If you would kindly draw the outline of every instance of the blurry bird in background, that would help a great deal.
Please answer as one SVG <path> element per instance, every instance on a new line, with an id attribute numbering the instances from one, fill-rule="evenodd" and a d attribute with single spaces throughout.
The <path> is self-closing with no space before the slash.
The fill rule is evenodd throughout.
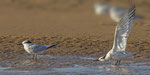
<path id="1" fill-rule="evenodd" d="M 112 20 L 118 23 L 118 21 L 119 23 L 124 14 L 128 12 L 128 9 L 123 8 L 115 6 L 114 6 L 104 3 L 98 2 L 100 3 L 96 3 L 94 6 L 95 13 L 98 15 L 106 14 L 110 16 Z M 140 16 L 136 15 L 134 15 L 134 19 L 141 18 Z"/>

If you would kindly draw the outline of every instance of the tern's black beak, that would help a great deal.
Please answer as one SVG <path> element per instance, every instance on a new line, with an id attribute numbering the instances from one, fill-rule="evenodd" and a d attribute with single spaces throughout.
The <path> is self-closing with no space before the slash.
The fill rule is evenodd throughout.
<path id="1" fill-rule="evenodd" d="M 17 45 L 22 45 L 22 43 L 18 43 Z"/>
<path id="2" fill-rule="evenodd" d="M 94 59 L 96 60 L 92 60 L 95 61 L 100 61 L 98 59 Z"/>

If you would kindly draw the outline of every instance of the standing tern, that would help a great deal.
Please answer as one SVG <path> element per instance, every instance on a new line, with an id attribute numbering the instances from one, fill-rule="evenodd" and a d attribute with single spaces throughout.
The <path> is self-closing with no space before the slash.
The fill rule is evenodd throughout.
<path id="1" fill-rule="evenodd" d="M 121 60 L 130 56 L 134 55 L 134 53 L 127 52 L 126 50 L 127 38 L 130 32 L 131 27 L 133 18 L 134 18 L 136 8 L 135 10 L 135 6 L 133 6 L 127 11 L 129 12 L 126 12 L 118 24 L 117 24 L 115 32 L 114 41 L 112 49 L 104 56 L 101 57 L 97 60 L 102 61 L 113 60 L 117 60 L 117 63 L 116 61 L 115 65 L 119 65 Z"/>
<path id="2" fill-rule="evenodd" d="M 33 59 L 37 59 L 37 55 L 42 53 L 46 50 L 50 48 L 52 48 L 56 46 L 57 45 L 59 44 L 57 43 L 50 45 L 41 45 L 35 44 L 28 40 L 23 41 L 22 43 L 24 47 L 25 51 L 29 52 L 28 53 L 33 55 Z"/>

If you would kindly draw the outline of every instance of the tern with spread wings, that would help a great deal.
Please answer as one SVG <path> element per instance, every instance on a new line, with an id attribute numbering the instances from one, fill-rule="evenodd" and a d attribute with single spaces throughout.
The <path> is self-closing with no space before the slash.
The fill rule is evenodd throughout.
<path id="1" fill-rule="evenodd" d="M 127 39 L 130 32 L 131 27 L 132 25 L 132 21 L 134 17 L 135 13 L 135 6 L 133 6 L 127 11 L 129 12 L 126 12 L 118 24 L 117 24 L 115 32 L 114 41 L 112 49 L 104 56 L 101 57 L 97 60 L 102 61 L 113 60 L 117 60 L 117 63 L 116 61 L 115 65 L 119 65 L 121 60 L 130 56 L 134 55 L 134 53 L 127 52 L 126 49 Z"/>

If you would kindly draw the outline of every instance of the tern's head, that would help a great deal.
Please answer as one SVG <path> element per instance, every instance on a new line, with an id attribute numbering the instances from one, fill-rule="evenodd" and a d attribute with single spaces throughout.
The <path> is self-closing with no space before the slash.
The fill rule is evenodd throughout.
<path id="1" fill-rule="evenodd" d="M 105 61 L 106 60 L 105 57 L 107 56 L 103 56 L 98 59 L 100 61 Z"/>
<path id="2" fill-rule="evenodd" d="M 27 40 L 26 40 L 22 42 L 22 44 L 26 44 L 33 43 L 31 41 Z"/>

